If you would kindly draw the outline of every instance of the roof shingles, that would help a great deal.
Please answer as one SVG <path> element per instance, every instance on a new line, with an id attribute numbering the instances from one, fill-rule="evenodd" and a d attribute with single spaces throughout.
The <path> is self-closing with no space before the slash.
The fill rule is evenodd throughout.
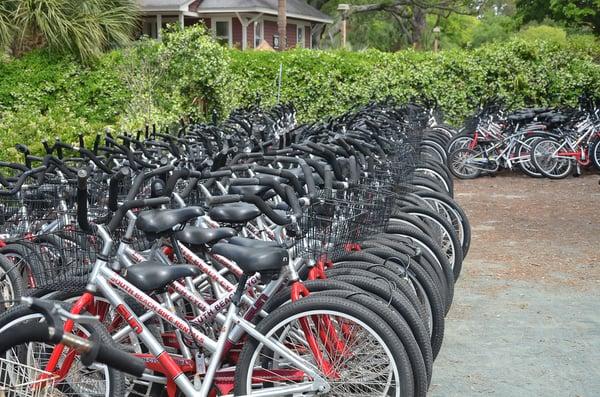
<path id="1" fill-rule="evenodd" d="M 190 11 L 201 13 L 204 12 L 231 12 L 235 11 L 252 12 L 264 12 L 272 14 L 277 14 L 278 6 L 278 0 L 202 0 L 198 1 L 186 0 L 139 0 L 143 11 L 164 10 L 181 10 L 190 6 Z M 332 23 L 332 18 L 306 3 L 304 0 L 287 0 L 287 15 L 297 18 L 311 20 Z"/>

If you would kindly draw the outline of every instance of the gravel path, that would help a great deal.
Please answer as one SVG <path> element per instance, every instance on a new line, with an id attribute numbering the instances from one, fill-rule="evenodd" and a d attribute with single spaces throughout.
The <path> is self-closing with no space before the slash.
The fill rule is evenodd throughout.
<path id="1" fill-rule="evenodd" d="M 446 330 L 443 348 L 435 363 L 431 391 L 431 396 L 600 396 L 600 187 L 597 175 L 553 181 L 508 175 L 456 182 L 455 197 L 468 214 L 473 230 L 471 250 L 463 266 L 463 272 L 457 284 L 454 302 L 446 322 Z"/>

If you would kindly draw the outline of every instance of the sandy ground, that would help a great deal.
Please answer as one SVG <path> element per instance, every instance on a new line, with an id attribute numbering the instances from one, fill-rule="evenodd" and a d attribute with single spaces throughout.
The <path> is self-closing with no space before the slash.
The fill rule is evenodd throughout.
<path id="1" fill-rule="evenodd" d="M 444 345 L 435 363 L 431 391 L 431 396 L 600 396 L 600 188 L 598 175 L 555 181 L 517 176 L 513 174 L 467 181 L 456 181 L 455 197 L 468 214 L 472 227 L 472 245 L 456 287 L 454 303 L 447 318 Z"/>

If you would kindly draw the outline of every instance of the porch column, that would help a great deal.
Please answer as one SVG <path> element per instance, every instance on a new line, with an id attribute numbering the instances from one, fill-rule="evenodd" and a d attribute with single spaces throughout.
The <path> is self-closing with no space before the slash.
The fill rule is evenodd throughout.
<path id="1" fill-rule="evenodd" d="M 161 38 L 162 20 L 162 16 L 161 14 L 157 14 L 156 19 L 157 38 L 159 41 Z"/>
<path id="2" fill-rule="evenodd" d="M 236 11 L 236 15 L 241 24 L 242 28 L 242 50 L 246 50 L 247 48 L 247 28 L 249 24 L 248 20 L 246 18 L 242 18 L 240 14 Z"/>
<path id="3" fill-rule="evenodd" d="M 179 23 L 182 29 L 185 27 L 185 22 L 184 15 L 183 13 L 179 13 Z"/>

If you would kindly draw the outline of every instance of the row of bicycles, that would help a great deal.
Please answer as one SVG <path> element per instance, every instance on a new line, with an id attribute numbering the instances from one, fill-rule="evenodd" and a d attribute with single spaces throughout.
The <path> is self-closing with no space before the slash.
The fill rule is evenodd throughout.
<path id="1" fill-rule="evenodd" d="M 600 172 L 600 110 L 599 101 L 582 97 L 578 108 L 530 108 L 509 113 L 504 111 L 500 101 L 493 100 L 483 106 L 477 114 L 467 122 L 462 130 L 455 135 L 439 156 L 444 159 L 453 175 L 461 179 L 472 179 L 482 175 L 492 175 L 503 169 L 518 170 L 530 177 L 560 179 L 573 175 L 579 175 L 586 169 L 594 169 Z"/>
<path id="2" fill-rule="evenodd" d="M 0 395 L 13 396 L 309 396 L 426 396 L 431 382 L 434 361 L 442 346 L 444 327 L 471 238 L 469 219 L 453 198 L 452 175 L 437 156 L 438 146 L 449 143 L 453 134 L 420 104 L 372 104 L 320 123 L 297 124 L 293 107 L 285 104 L 271 109 L 247 108 L 235 112 L 222 124 L 183 123 L 170 131 L 148 128 L 135 134 L 99 134 L 93 142 L 43 142 L 45 155 L 35 156 L 22 144 L 23 163 L 0 162 Z"/>

